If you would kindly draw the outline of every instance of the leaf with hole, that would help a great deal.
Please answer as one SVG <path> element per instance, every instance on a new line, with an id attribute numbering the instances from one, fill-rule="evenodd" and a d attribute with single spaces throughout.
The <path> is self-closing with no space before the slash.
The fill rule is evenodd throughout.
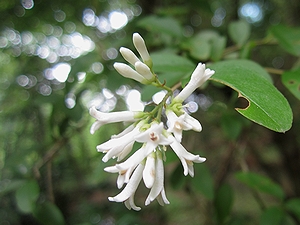
<path id="1" fill-rule="evenodd" d="M 246 108 L 236 108 L 237 111 L 248 119 L 274 131 L 281 132 L 285 132 L 291 128 L 293 116 L 292 111 L 288 102 L 285 97 L 280 93 L 272 83 L 269 75 L 261 66 L 252 61 L 239 59 L 240 60 L 229 60 L 215 63 L 209 67 L 215 71 L 215 74 L 210 79 L 214 81 L 226 85 L 238 92 L 238 96 L 246 99 L 249 104 Z"/>

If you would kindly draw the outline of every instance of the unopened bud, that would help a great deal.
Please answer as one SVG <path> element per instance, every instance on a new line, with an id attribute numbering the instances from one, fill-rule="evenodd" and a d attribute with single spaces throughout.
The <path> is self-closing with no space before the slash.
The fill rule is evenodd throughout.
<path id="1" fill-rule="evenodd" d="M 129 49 L 124 47 L 121 47 L 120 50 L 119 50 L 124 59 L 132 65 L 134 66 L 136 62 L 140 62 L 140 61 L 136 55 Z"/>

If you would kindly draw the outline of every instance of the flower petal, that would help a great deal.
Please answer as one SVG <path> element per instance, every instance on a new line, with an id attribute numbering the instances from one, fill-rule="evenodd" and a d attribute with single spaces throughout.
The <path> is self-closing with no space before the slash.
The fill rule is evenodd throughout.
<path id="1" fill-rule="evenodd" d="M 149 54 L 144 40 L 138 33 L 134 33 L 133 36 L 133 43 L 136 49 L 139 53 L 143 60 L 145 62 L 149 61 L 151 59 Z"/>
<path id="2" fill-rule="evenodd" d="M 140 211 L 141 209 L 141 208 L 135 205 L 134 200 L 134 195 L 133 195 L 128 198 L 130 199 L 127 199 L 124 203 L 126 207 L 130 210 L 132 209 L 136 211 Z"/>
<path id="3" fill-rule="evenodd" d="M 189 173 L 190 171 L 190 175 L 193 176 L 193 170 L 190 168 L 194 165 L 188 165 L 188 163 L 193 162 L 201 163 L 205 161 L 206 159 L 201 157 L 198 155 L 194 155 L 188 152 L 179 142 L 175 140 L 170 146 L 179 158 L 181 162 L 184 169 L 184 174 L 186 177 Z"/>
<path id="4" fill-rule="evenodd" d="M 136 62 L 139 62 L 140 61 L 136 55 L 129 49 L 124 47 L 121 47 L 120 50 L 119 50 L 124 59 L 132 65 L 134 66 Z"/>
<path id="5" fill-rule="evenodd" d="M 156 157 L 154 152 L 153 152 L 147 156 L 145 167 L 143 171 L 143 178 L 145 185 L 147 188 L 151 188 L 152 187 L 155 180 L 156 175 L 155 160 Z"/>
<path id="6" fill-rule="evenodd" d="M 113 65 L 116 70 L 123 76 L 127 78 L 129 78 L 137 81 L 141 83 L 145 83 L 146 79 L 141 75 L 129 66 L 123 63 L 114 63 Z"/>
<path id="7" fill-rule="evenodd" d="M 149 194 L 145 202 L 145 205 L 149 205 L 161 192 L 163 188 L 164 182 L 164 169 L 163 165 L 162 156 L 160 151 L 156 151 L 156 166 L 155 171 L 156 169 L 155 180 L 153 186 L 151 189 Z"/>
<path id="8" fill-rule="evenodd" d="M 108 197 L 109 201 L 122 202 L 123 202 L 130 198 L 135 192 L 142 178 L 142 172 L 144 168 L 144 165 L 140 164 L 138 166 L 133 173 L 128 183 L 124 189 L 117 195 L 113 197 Z"/>

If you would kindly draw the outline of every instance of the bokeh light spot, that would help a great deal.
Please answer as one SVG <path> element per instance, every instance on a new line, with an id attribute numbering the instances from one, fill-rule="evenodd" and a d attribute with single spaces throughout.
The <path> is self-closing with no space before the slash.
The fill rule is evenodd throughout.
<path id="1" fill-rule="evenodd" d="M 120 29 L 126 25 L 128 21 L 128 17 L 127 16 L 124 12 L 118 11 L 113 11 L 111 12 L 110 12 L 109 16 L 108 16 L 111 27 L 116 30 Z"/>
<path id="2" fill-rule="evenodd" d="M 21 2 L 22 6 L 26 9 L 32 9 L 34 5 L 34 4 L 33 0 L 21 0 Z"/>

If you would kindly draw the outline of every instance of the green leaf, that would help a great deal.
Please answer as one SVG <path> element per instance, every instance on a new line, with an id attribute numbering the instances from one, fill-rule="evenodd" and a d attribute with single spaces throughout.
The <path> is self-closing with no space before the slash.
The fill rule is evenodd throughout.
<path id="1" fill-rule="evenodd" d="M 212 44 L 211 54 L 210 58 L 214 61 L 218 61 L 222 58 L 223 52 L 226 46 L 226 37 L 218 36 L 212 39 Z"/>
<path id="2" fill-rule="evenodd" d="M 292 124 L 292 111 L 288 102 L 284 96 L 274 87 L 269 76 L 262 67 L 252 61 L 246 60 L 230 60 L 214 63 L 210 68 L 215 70 L 215 74 L 211 78 L 211 80 L 227 85 L 238 92 L 240 97 L 245 98 L 250 104 L 244 109 L 237 108 L 236 110 L 245 117 L 261 125 L 278 132 L 284 132 L 290 129 Z"/>
<path id="3" fill-rule="evenodd" d="M 220 36 L 217 32 L 209 30 L 205 30 L 195 35 L 191 38 L 186 41 L 182 44 L 182 48 L 188 50 L 191 56 L 192 57 L 198 60 L 205 61 L 211 58 L 214 61 L 218 61 L 222 56 L 224 50 L 226 46 L 226 38 L 222 36 Z"/>
<path id="4" fill-rule="evenodd" d="M 65 223 L 64 218 L 60 210 L 57 206 L 50 202 L 44 202 L 36 207 L 33 212 L 33 216 L 43 225 L 64 225 Z"/>
<path id="5" fill-rule="evenodd" d="M 183 43 L 183 48 L 188 49 L 190 53 L 191 57 L 192 57 L 198 60 L 201 60 L 206 61 L 204 60 L 210 59 L 209 58 L 211 51 L 211 46 L 209 43 L 209 41 L 204 39 L 200 36 L 196 36 L 184 44 Z"/>
<path id="6" fill-rule="evenodd" d="M 287 26 L 281 24 L 271 27 L 270 30 L 271 34 L 276 38 L 279 43 L 279 45 L 283 48 L 288 52 L 296 56 L 300 56 L 300 29 L 298 28 L 287 27 Z"/>
<path id="7" fill-rule="evenodd" d="M 282 82 L 285 86 L 294 96 L 300 100 L 300 69 L 296 69 L 298 70 L 290 71 L 286 71 L 281 75 Z"/>
<path id="8" fill-rule="evenodd" d="M 153 62 L 153 69 L 155 73 L 159 73 L 161 72 L 166 73 L 170 73 L 179 72 L 183 74 L 190 72 L 191 72 L 195 69 L 196 65 L 192 62 L 186 58 L 185 58 L 171 53 L 161 52 L 157 52 L 150 55 Z"/>
<path id="9" fill-rule="evenodd" d="M 275 183 L 267 177 L 255 173 L 249 172 L 237 172 L 236 174 L 236 178 L 241 182 L 245 184 L 249 187 L 256 190 L 276 197 L 281 200 L 283 199 L 285 195 L 283 190 L 282 189 L 279 185 Z"/>
<path id="10" fill-rule="evenodd" d="M 228 30 L 230 38 L 239 46 L 243 46 L 249 38 L 250 36 L 250 30 L 251 32 L 250 24 L 245 21 L 241 20 L 239 21 L 235 21 L 230 23 L 229 26 L 229 30 Z"/>
<path id="11" fill-rule="evenodd" d="M 196 191 L 200 191 L 206 198 L 211 200 L 212 199 L 214 198 L 214 188 L 213 179 L 211 173 L 205 164 L 201 164 L 199 165 L 195 165 L 195 176 L 191 181 L 192 186 Z"/>
<path id="12" fill-rule="evenodd" d="M 234 194 L 233 190 L 230 185 L 224 184 L 217 190 L 214 203 L 218 220 L 219 224 L 223 224 L 229 216 L 232 209 L 233 203 Z"/>
<path id="13" fill-rule="evenodd" d="M 24 213 L 31 213 L 34 207 L 36 201 L 39 195 L 40 190 L 39 189 L 38 183 L 34 180 L 29 180 L 31 181 L 28 181 L 16 191 L 15 198 L 16 196 L 16 202 L 19 209 Z"/>
<path id="14" fill-rule="evenodd" d="M 166 83 L 166 85 L 170 87 L 181 81 L 182 79 L 191 74 L 194 69 L 195 69 L 196 65 L 186 58 L 171 53 L 161 52 L 157 52 L 150 55 L 153 62 L 153 69 L 155 73 L 157 73 L 159 80 Z M 158 88 L 153 86 L 148 85 L 143 88 L 142 95 L 142 100 L 147 101 L 151 100 L 151 97 L 157 92 L 162 90 Z"/>
<path id="15" fill-rule="evenodd" d="M 299 221 L 300 219 L 300 198 L 294 198 L 289 200 L 285 203 L 285 205 L 286 209 L 296 216 L 298 219 Z"/>
<path id="16" fill-rule="evenodd" d="M 285 213 L 281 208 L 274 206 L 275 207 L 271 207 L 265 210 L 261 216 L 260 221 L 260 225 L 281 225 L 283 220 L 284 220 L 285 214 Z"/>
<path id="17" fill-rule="evenodd" d="M 0 196 L 2 196 L 8 193 L 16 190 L 20 188 L 25 182 L 24 180 L 19 180 L 15 179 L 17 180 L 12 180 L 2 181 L 2 186 L 0 192 Z M 15 160 L 14 161 L 15 163 Z"/>
<path id="18" fill-rule="evenodd" d="M 152 16 L 143 17 L 145 18 L 140 19 L 137 25 L 144 28 L 149 31 L 152 32 L 156 32 L 163 33 L 176 37 L 182 37 L 182 29 L 180 25 L 177 20 L 171 17 L 161 17 L 154 15 L 150 15 Z"/>

